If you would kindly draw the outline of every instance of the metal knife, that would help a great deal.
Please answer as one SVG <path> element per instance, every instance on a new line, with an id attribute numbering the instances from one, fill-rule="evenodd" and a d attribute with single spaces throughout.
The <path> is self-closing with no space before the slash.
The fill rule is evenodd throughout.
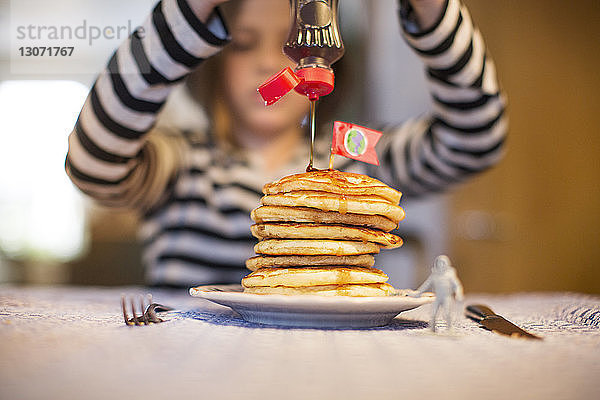
<path id="1" fill-rule="evenodd" d="M 543 338 L 532 334 L 520 328 L 511 322 L 493 312 L 490 308 L 484 305 L 476 304 L 467 306 L 465 316 L 482 325 L 482 327 L 491 331 L 506 335 L 513 337 L 518 337 L 541 340 Z"/>

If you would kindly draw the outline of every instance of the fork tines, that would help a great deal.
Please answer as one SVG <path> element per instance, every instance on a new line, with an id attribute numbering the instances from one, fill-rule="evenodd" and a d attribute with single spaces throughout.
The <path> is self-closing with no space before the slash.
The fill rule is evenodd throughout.
<path id="1" fill-rule="evenodd" d="M 157 317 L 154 311 L 156 304 L 152 303 L 152 295 L 149 294 L 145 296 L 142 295 L 136 296 L 132 296 L 128 298 L 124 295 L 121 296 L 121 304 L 124 321 L 126 325 L 131 326 L 138 325 L 136 326 L 148 325 L 154 323 L 164 322 L 163 320 Z M 129 307 L 132 315 L 130 318 L 128 315 L 127 307 Z M 145 300 L 147 300 L 147 306 L 145 301 Z M 137 296 L 137 305 L 136 302 L 136 298 Z M 139 312 L 136 311 L 136 307 Z"/>

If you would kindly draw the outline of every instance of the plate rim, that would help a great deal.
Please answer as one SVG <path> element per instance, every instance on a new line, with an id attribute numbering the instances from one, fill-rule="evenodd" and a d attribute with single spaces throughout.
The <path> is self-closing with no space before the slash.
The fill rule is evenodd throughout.
<path id="1" fill-rule="evenodd" d="M 419 297 L 412 297 L 407 294 L 395 296 L 378 296 L 362 297 L 340 296 L 313 296 L 270 294 L 270 295 L 250 293 L 245 293 L 242 291 L 226 290 L 234 287 L 238 290 L 242 285 L 234 284 L 228 285 L 202 285 L 189 288 L 189 294 L 193 297 L 201 298 L 214 302 L 219 300 L 231 302 L 270 306 L 278 305 L 281 306 L 312 307 L 323 306 L 328 307 L 340 306 L 344 307 L 355 306 L 364 306 L 368 305 L 373 306 L 392 306 L 400 302 L 404 304 L 408 301 L 416 307 L 433 302 L 435 299 L 434 293 L 427 293 Z M 204 288 L 217 288 L 221 291 L 209 290 L 201 290 Z M 412 289 L 401 289 L 409 291 Z"/>

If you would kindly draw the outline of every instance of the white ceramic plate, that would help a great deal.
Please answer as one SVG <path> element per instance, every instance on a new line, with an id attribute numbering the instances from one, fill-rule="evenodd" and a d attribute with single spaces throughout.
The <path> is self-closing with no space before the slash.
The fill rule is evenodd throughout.
<path id="1" fill-rule="evenodd" d="M 244 293 L 241 285 L 215 285 L 190 288 L 190 296 L 199 297 L 231 308 L 240 314 L 246 321 L 263 324 L 302 327 L 333 328 L 358 328 L 382 326 L 387 325 L 400 312 L 412 309 L 433 301 L 435 297 L 431 294 L 426 294 L 420 297 L 408 297 L 409 290 L 399 291 L 398 296 L 380 297 L 340 297 L 306 296 L 263 295 Z"/>

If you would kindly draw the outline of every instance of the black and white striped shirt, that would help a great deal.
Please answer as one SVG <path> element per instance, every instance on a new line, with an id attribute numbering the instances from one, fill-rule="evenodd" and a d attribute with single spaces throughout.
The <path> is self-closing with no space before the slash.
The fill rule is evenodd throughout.
<path id="1" fill-rule="evenodd" d="M 203 60 L 218 52 L 228 41 L 227 30 L 217 9 L 206 25 L 197 19 L 185 0 L 162 0 L 142 25 L 144 35 L 134 34 L 119 47 L 97 79 L 85 103 L 69 140 L 66 171 L 76 186 L 103 205 L 136 208 L 144 214 L 141 235 L 144 245 L 144 262 L 149 283 L 180 285 L 237 281 L 244 273 L 244 261 L 252 255 L 255 242 L 250 233 L 250 210 L 258 206 L 263 184 L 287 174 L 300 172 L 305 168 L 306 156 L 304 150 L 283 170 L 275 174 L 265 174 L 260 160 L 250 154 L 224 154 L 208 135 L 205 141 L 187 141 L 183 135 L 162 135 L 151 132 L 159 110 L 174 86 Z M 493 165 L 502 157 L 507 125 L 505 102 L 497 82 L 494 65 L 487 52 L 479 30 L 473 26 L 468 12 L 459 0 L 448 0 L 444 12 L 437 23 L 426 32 L 416 29 L 408 8 L 402 1 L 401 16 L 405 39 L 424 62 L 434 106 L 430 116 L 387 129 L 377 148 L 382 165 L 376 168 L 366 164 L 340 159 L 335 167 L 376 177 L 408 195 L 418 195 L 441 190 Z M 325 152 L 319 152 L 321 166 L 327 164 Z"/>

